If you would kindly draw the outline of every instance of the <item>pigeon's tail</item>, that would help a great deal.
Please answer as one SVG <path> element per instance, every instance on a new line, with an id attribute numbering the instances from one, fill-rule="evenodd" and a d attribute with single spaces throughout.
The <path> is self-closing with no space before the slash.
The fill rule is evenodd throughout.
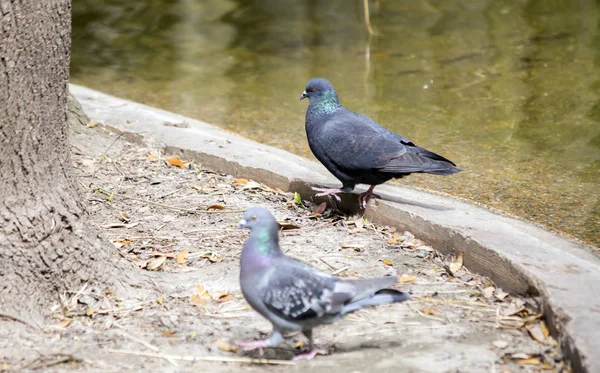
<path id="1" fill-rule="evenodd" d="M 413 147 L 408 147 L 406 152 L 392 159 L 382 167 L 378 168 L 377 171 L 396 177 L 402 177 L 412 173 L 425 173 L 439 175 L 449 175 L 463 171 L 451 161 L 437 154 L 420 147 L 415 146 Z"/>
<path id="2" fill-rule="evenodd" d="M 462 169 L 455 167 L 450 167 L 450 168 L 438 170 L 427 170 L 423 172 L 425 173 L 437 175 L 441 175 L 444 176 L 454 174 L 462 171 Z"/>
<path id="3" fill-rule="evenodd" d="M 353 302 L 346 305 L 341 309 L 341 315 L 349 313 L 365 307 L 375 306 L 376 305 L 400 302 L 406 301 L 410 298 L 409 294 L 395 290 L 391 289 L 383 289 L 376 292 L 370 296 L 362 299 L 358 301 Z"/>

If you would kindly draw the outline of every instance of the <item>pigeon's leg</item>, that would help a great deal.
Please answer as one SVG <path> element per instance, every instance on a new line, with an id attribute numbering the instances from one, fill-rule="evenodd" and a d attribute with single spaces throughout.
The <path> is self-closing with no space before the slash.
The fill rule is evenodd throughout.
<path id="1" fill-rule="evenodd" d="M 243 348 L 244 351 L 251 351 L 257 348 L 261 357 L 264 353 L 263 347 L 274 347 L 278 345 L 283 341 L 283 337 L 281 333 L 274 329 L 272 335 L 268 338 L 260 340 L 248 341 L 242 341 L 236 342 L 237 345 Z"/>
<path id="2" fill-rule="evenodd" d="M 313 343 L 312 333 L 312 329 L 306 329 L 308 330 L 303 330 L 303 334 L 309 339 L 309 351 L 306 353 L 301 354 L 294 356 L 293 360 L 295 361 L 304 359 L 309 360 L 310 360 L 316 356 L 317 354 L 326 355 L 329 353 L 326 349 L 316 349 Z"/>
<path id="3" fill-rule="evenodd" d="M 339 202 L 341 202 L 341 198 L 336 194 L 339 193 L 347 193 L 352 191 L 353 187 L 350 187 L 344 186 L 341 188 L 323 188 L 311 187 L 312 190 L 320 192 L 322 192 L 315 195 L 316 197 L 327 196 L 332 196 Z"/>
<path id="4" fill-rule="evenodd" d="M 365 208 L 367 203 L 367 199 L 372 196 L 379 199 L 382 197 L 372 192 L 375 187 L 375 185 L 371 185 L 367 191 L 360 194 L 359 197 L 359 201 L 360 207 L 364 209 Z"/>

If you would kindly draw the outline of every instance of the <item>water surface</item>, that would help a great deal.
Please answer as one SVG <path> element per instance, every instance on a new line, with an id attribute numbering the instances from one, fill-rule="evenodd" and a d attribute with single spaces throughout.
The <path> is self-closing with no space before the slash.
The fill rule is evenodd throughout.
<path id="1" fill-rule="evenodd" d="M 73 0 L 72 81 L 104 92 L 198 118 L 248 137 L 311 158 L 304 131 L 304 118 L 307 102 L 297 100 L 307 81 L 316 75 L 328 78 L 335 85 L 344 106 L 367 115 L 413 141 L 456 162 L 465 172 L 453 176 L 413 175 L 396 183 L 452 194 L 521 217 L 600 247 L 600 4 L 592 0 L 485 1 L 440 0 L 436 1 L 370 1 L 371 24 L 377 35 L 371 37 L 366 30 L 362 1 L 270 0 L 259 1 L 205 0 L 128 0 Z"/>

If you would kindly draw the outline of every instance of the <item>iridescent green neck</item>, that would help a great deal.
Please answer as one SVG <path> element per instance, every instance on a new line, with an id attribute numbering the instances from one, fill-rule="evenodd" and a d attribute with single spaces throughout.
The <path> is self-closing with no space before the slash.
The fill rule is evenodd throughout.
<path id="1" fill-rule="evenodd" d="M 312 98 L 309 107 L 309 112 L 313 115 L 324 115 L 332 112 L 341 107 L 337 94 L 335 90 L 329 90 L 322 93 L 322 95 Z"/>
<path id="2" fill-rule="evenodd" d="M 253 246 L 254 250 L 262 255 L 271 255 L 276 252 L 280 252 L 279 243 L 279 239 L 277 227 L 276 226 L 274 230 L 272 227 L 263 227 L 259 228 L 256 228 L 252 230 L 250 237 L 253 242 Z"/>

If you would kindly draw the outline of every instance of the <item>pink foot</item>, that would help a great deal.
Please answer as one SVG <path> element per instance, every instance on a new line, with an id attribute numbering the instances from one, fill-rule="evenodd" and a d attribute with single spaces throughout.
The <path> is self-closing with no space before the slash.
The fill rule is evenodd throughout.
<path id="1" fill-rule="evenodd" d="M 332 196 L 339 202 L 341 202 L 341 198 L 336 194 L 342 192 L 342 190 L 338 188 L 322 188 L 312 187 L 311 189 L 315 191 L 318 191 L 322 193 L 318 193 L 314 195 L 317 197 L 326 196 Z"/>
<path id="2" fill-rule="evenodd" d="M 373 190 L 375 186 L 371 186 L 367 191 L 360 194 L 359 197 L 359 204 L 362 209 L 366 208 L 368 198 L 372 196 L 376 198 L 382 198 L 377 194 L 373 193 Z"/>
<path id="3" fill-rule="evenodd" d="M 263 347 L 266 347 L 268 343 L 269 339 L 267 337 L 267 339 L 248 341 L 242 341 L 236 342 L 237 345 L 243 348 L 244 351 L 250 351 L 258 349 L 260 356 L 264 356 L 264 351 Z"/>
<path id="4" fill-rule="evenodd" d="M 302 360 L 304 359 L 309 360 L 313 359 L 317 354 L 323 355 L 327 355 L 328 351 L 324 349 L 314 349 L 306 353 L 301 354 L 294 356 L 293 361 Z"/>

